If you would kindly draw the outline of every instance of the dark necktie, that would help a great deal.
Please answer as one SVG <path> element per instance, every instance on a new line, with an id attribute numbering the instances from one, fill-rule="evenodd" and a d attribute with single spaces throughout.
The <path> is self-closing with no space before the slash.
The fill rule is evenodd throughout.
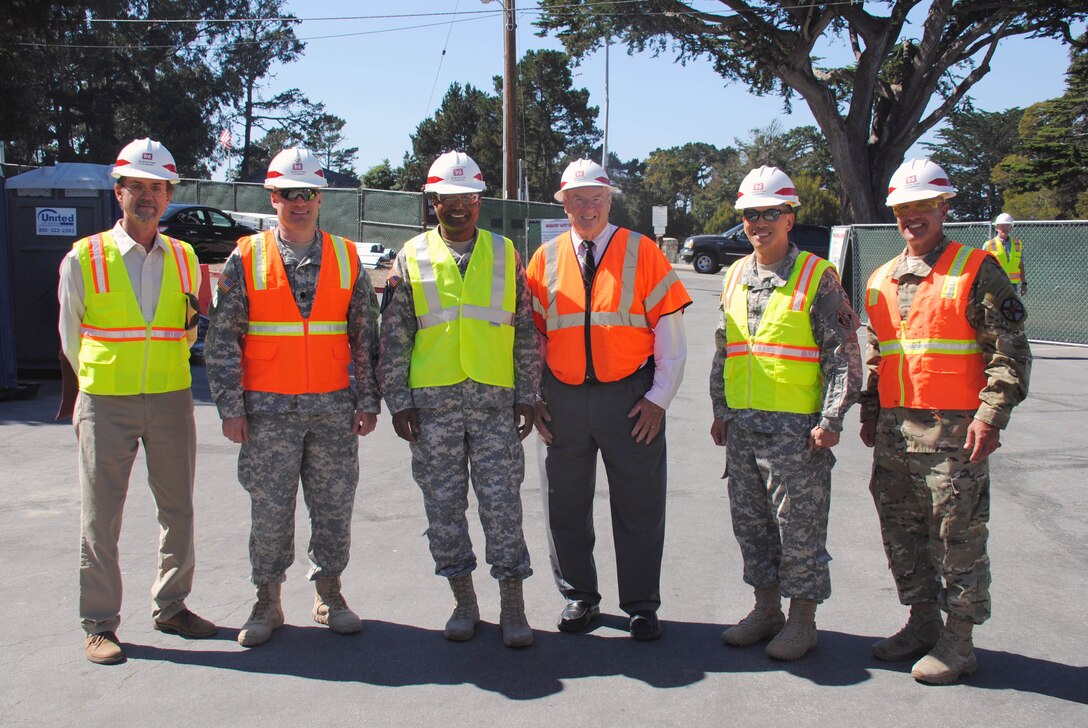
<path id="1" fill-rule="evenodd" d="M 587 287 L 591 286 L 595 274 L 596 266 L 594 255 L 594 243 L 591 241 L 584 241 L 581 245 L 582 251 L 582 275 L 585 286 Z"/>

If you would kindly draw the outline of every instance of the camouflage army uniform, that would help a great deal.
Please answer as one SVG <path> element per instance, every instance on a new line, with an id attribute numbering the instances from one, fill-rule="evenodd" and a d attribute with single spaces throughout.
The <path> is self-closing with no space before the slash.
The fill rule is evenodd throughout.
<path id="1" fill-rule="evenodd" d="M 524 455 L 512 411 L 515 404 L 533 405 L 539 385 L 541 366 L 529 295 L 520 258 L 516 261 L 516 292 L 514 356 L 515 385 L 513 389 L 484 384 L 468 379 L 453 385 L 411 389 L 407 383 L 417 327 L 417 320 L 404 250 L 397 256 L 383 297 L 379 378 L 388 408 L 394 413 L 417 407 L 420 432 L 416 443 L 411 445 L 413 475 L 422 492 L 428 521 L 427 535 L 437 574 L 444 577 L 466 576 L 476 568 L 466 517 L 470 467 L 486 542 L 486 559 L 496 580 L 523 579 L 532 573 L 523 534 L 520 489 L 524 474 Z M 461 256 L 450 249 L 463 278 L 476 242 Z M 503 239 L 496 235 L 496 245 Z"/>
<path id="2" fill-rule="evenodd" d="M 294 519 L 296 495 L 300 478 L 311 524 L 309 579 L 340 576 L 348 562 L 352 511 L 359 473 L 357 436 L 351 431 L 354 411 L 380 412 L 380 395 L 376 378 L 378 341 L 377 300 L 368 273 L 360 266 L 347 313 L 347 332 L 354 372 L 354 389 L 294 395 L 257 391 L 242 391 L 242 341 L 248 329 L 248 300 L 242 261 L 236 250 L 227 261 L 220 277 L 205 350 L 211 393 L 222 419 L 246 415 L 250 439 L 241 445 L 237 477 L 252 498 L 250 556 L 254 584 L 281 583 L 294 558 Z M 322 261 L 321 232 L 301 260 L 276 236 L 290 287 L 301 315 L 308 318 L 312 308 Z"/>
<path id="3" fill-rule="evenodd" d="M 729 408 L 725 398 L 723 379 L 727 343 L 724 311 L 715 337 L 716 347 L 710 378 L 710 392 L 715 418 L 727 422 L 726 469 L 734 534 L 740 546 L 744 563 L 744 582 L 758 589 L 780 587 L 783 597 L 823 601 L 831 592 L 826 537 L 830 503 L 831 469 L 836 459 L 829 448 L 808 449 L 809 432 L 817 425 L 828 431 L 842 432 L 844 414 L 857 399 L 863 375 L 856 330 L 860 324 L 836 275 L 829 273 L 822 276 L 810 310 L 813 334 L 820 351 L 820 365 L 824 380 L 823 405 L 818 415 Z M 749 259 L 738 283 L 748 286 L 748 331 L 755 334 L 773 290 L 786 284 L 800 251 L 792 244 L 785 258 L 769 267 L 774 275 L 761 279 L 753 256 Z"/>
<path id="4" fill-rule="evenodd" d="M 878 393 L 879 343 L 870 324 L 866 362 L 869 378 L 861 399 L 861 422 L 876 421 L 876 440 L 870 488 L 880 520 L 884 546 L 902 605 L 937 602 L 943 610 L 978 625 L 990 617 L 990 570 L 986 547 L 990 500 L 988 461 L 970 463 L 970 450 L 963 449 L 969 424 L 975 418 L 1001 429 L 1007 426 L 1012 408 L 1026 397 L 1032 357 L 1024 330 L 1025 310 L 1008 278 L 994 258 L 986 256 L 971 290 L 966 316 L 975 329 L 984 360 L 987 380 L 977 411 L 938 411 L 904 408 L 880 409 Z M 898 279 L 898 306 L 905 321 L 920 281 L 928 275 L 949 243 L 947 237 L 923 259 L 909 261 L 901 256 L 891 278 Z"/>

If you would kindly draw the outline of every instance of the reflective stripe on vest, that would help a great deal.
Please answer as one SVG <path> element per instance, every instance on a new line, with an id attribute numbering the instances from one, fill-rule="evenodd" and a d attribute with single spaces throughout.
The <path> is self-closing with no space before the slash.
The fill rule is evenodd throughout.
<path id="1" fill-rule="evenodd" d="M 583 384 L 587 378 L 586 335 L 588 331 L 594 378 L 601 382 L 617 381 L 635 372 L 652 357 L 654 345 L 653 329 L 662 314 L 669 314 L 682 310 L 691 300 L 676 274 L 652 241 L 633 231 L 617 228 L 604 247 L 589 293 L 589 312 L 581 267 L 570 233 L 564 233 L 538 249 L 530 263 L 529 282 L 533 294 L 536 325 L 547 337 L 546 357 L 549 370 L 561 381 L 568 384 Z"/>
<path id="2" fill-rule="evenodd" d="M 309 319 L 303 319 L 296 304 L 273 230 L 239 240 L 239 254 L 244 268 L 249 302 L 249 322 L 243 345 L 243 386 L 245 390 L 292 394 L 318 393 L 341 390 L 349 386 L 350 349 L 347 336 L 347 313 L 358 272 L 359 261 L 353 243 L 341 237 L 321 232 L 321 264 L 315 296 Z"/>
<path id="3" fill-rule="evenodd" d="M 970 291 L 986 253 L 951 241 L 930 272 L 919 284 L 906 321 L 901 318 L 898 300 L 898 282 L 890 278 L 898 264 L 898 258 L 876 270 L 869 279 L 866 309 L 880 349 L 878 390 L 881 408 L 904 407 L 923 409 L 976 410 L 979 404 L 979 394 L 986 382 L 983 360 L 975 331 L 967 321 L 966 310 Z"/>
<path id="4" fill-rule="evenodd" d="M 1009 237 L 1011 245 L 1007 247 L 999 238 L 995 237 L 987 241 L 984 245 L 984 249 L 998 261 L 1012 283 L 1019 285 L 1022 281 L 1021 268 L 1022 242 L 1018 239 Z"/>
<path id="5" fill-rule="evenodd" d="M 729 408 L 810 414 L 818 413 L 822 408 L 823 388 L 819 348 L 812 333 L 810 313 L 813 298 L 824 273 L 832 267 L 830 263 L 810 253 L 801 251 L 786 283 L 771 293 L 755 335 L 750 335 L 748 317 L 748 288 L 739 282 L 752 256 L 748 256 L 732 265 L 723 282 L 722 302 L 725 315 L 727 340 L 724 373 L 725 394 Z"/>
<path id="6" fill-rule="evenodd" d="M 512 388 L 514 384 L 513 351 L 516 296 L 516 257 L 513 244 L 509 239 L 479 229 L 464 277 L 448 248 L 436 229 L 409 240 L 404 247 L 417 321 L 417 327 L 409 372 L 409 387 L 414 388 L 451 385 L 469 379 L 490 385 Z"/>
<path id="7" fill-rule="evenodd" d="M 187 244 L 166 236 L 160 236 L 166 248 L 158 303 L 152 321 L 145 322 L 120 250 L 110 232 L 104 232 L 74 243 L 83 273 L 85 314 L 82 321 L 78 376 L 80 389 L 93 394 L 127 395 L 176 391 L 190 387 L 189 348 L 184 329 L 188 294 L 192 293 L 197 263 L 195 255 Z"/>

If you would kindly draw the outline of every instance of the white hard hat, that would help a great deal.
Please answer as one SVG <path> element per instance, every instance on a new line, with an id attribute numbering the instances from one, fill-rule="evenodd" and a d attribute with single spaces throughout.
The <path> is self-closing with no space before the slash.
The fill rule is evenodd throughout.
<path id="1" fill-rule="evenodd" d="M 1000 213 L 994 221 L 994 225 L 1013 225 L 1015 221 L 1012 215 L 1008 213 Z"/>
<path id="2" fill-rule="evenodd" d="M 582 158 L 569 164 L 562 175 L 560 189 L 554 193 L 554 199 L 559 202 L 563 202 L 563 194 L 566 190 L 587 187 L 604 187 L 609 189 L 614 193 L 619 193 L 618 189 L 612 186 L 606 170 L 600 165 L 590 159 Z"/>
<path id="3" fill-rule="evenodd" d="M 762 166 L 750 171 L 741 183 L 735 205 L 738 210 L 787 204 L 791 207 L 798 207 L 800 203 L 794 183 L 784 172 L 775 167 Z"/>
<path id="4" fill-rule="evenodd" d="M 949 199 L 956 196 L 958 190 L 953 187 L 948 176 L 940 166 L 928 159 L 911 159 L 904 162 L 893 174 L 890 180 L 886 205 L 890 207 L 901 204 L 938 197 Z"/>
<path id="5" fill-rule="evenodd" d="M 302 147 L 291 147 L 280 152 L 271 161 L 264 184 L 265 188 L 275 189 L 296 188 L 323 188 L 328 186 L 320 161 L 311 151 Z"/>
<path id="6" fill-rule="evenodd" d="M 437 194 L 481 193 L 485 186 L 481 170 L 477 163 L 464 152 L 450 151 L 439 156 L 430 166 L 424 191 Z"/>
<path id="7" fill-rule="evenodd" d="M 172 184 L 179 184 L 179 178 L 173 156 L 160 142 L 145 138 L 132 141 L 120 151 L 111 174 L 113 178 L 118 179 L 122 177 L 142 178 L 168 181 Z"/>

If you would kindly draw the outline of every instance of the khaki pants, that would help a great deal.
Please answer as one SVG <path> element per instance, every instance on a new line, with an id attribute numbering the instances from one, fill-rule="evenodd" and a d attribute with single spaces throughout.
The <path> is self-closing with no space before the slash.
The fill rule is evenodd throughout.
<path id="1" fill-rule="evenodd" d="M 158 394 L 115 396 L 79 393 L 73 418 L 79 447 L 79 475 L 82 492 L 80 586 L 80 614 L 84 630 L 89 634 L 116 630 L 120 622 L 122 587 L 118 545 L 129 477 L 140 441 L 144 445 L 149 484 L 155 501 L 160 529 L 158 574 L 150 591 L 156 606 L 153 618 L 167 619 L 185 608 L 184 601 L 191 589 L 195 562 L 194 547 L 193 498 L 196 444 L 193 401 L 190 389 Z"/>

